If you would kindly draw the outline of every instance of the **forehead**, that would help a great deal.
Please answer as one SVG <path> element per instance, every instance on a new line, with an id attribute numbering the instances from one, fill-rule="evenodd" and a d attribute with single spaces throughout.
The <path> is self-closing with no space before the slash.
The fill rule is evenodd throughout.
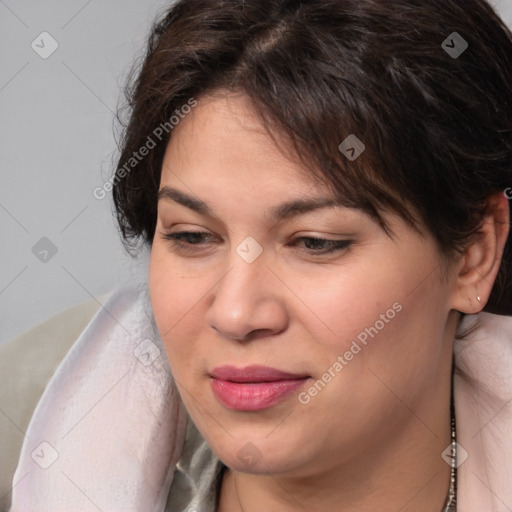
<path id="1" fill-rule="evenodd" d="M 201 98 L 191 112 L 185 116 L 173 130 L 165 154 L 162 170 L 162 183 L 173 181 L 185 175 L 198 181 L 231 179 L 231 186 L 253 183 L 252 186 L 265 187 L 280 181 L 285 181 L 289 187 L 299 190 L 315 188 L 326 189 L 317 175 L 305 166 L 299 159 L 284 136 L 274 133 L 272 138 L 263 124 L 249 99 L 243 94 L 226 94 L 208 96 Z"/>

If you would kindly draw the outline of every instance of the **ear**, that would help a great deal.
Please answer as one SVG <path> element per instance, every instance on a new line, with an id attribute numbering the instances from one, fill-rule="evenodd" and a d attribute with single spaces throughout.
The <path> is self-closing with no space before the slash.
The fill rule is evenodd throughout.
<path id="1" fill-rule="evenodd" d="M 481 228 L 464 252 L 457 266 L 456 285 L 453 292 L 451 307 L 456 310 L 469 314 L 477 313 L 482 310 L 488 300 L 499 269 L 503 252 L 509 231 L 510 218 L 508 201 L 506 195 L 502 193 L 498 193 L 488 197 L 488 212 L 484 218 Z M 480 296 L 480 303 L 476 298 Z"/>

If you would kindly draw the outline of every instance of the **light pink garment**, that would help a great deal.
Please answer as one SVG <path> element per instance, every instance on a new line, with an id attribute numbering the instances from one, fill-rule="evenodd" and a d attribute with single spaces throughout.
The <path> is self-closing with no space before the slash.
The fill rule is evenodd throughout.
<path id="1" fill-rule="evenodd" d="M 37 406 L 29 427 L 13 482 L 12 512 L 48 512 L 91 511 L 118 512 L 164 511 L 176 464 L 183 450 L 187 415 L 173 382 L 160 339 L 155 333 L 146 289 L 125 288 L 117 291 L 95 316 L 76 342 L 56 372 Z M 482 326 L 468 341 L 457 341 L 455 347 L 457 368 L 468 374 L 469 378 L 456 374 L 454 387 L 458 442 L 470 455 L 458 470 L 458 512 L 511 512 L 512 505 L 512 318 L 482 313 L 465 318 L 464 325 L 471 324 L 477 317 Z"/>
<path id="2" fill-rule="evenodd" d="M 165 354 L 157 344 L 149 318 L 144 291 L 126 288 L 117 291 L 100 309 L 75 343 L 50 381 L 32 417 L 22 449 L 19 464 L 14 476 L 11 511 L 16 512 L 122 512 L 163 512 L 178 459 L 183 446 L 186 426 L 186 412 L 173 383 Z M 57 456 L 49 467 L 43 468 Z M 160 353 L 153 362 L 158 349 Z"/>
<path id="3" fill-rule="evenodd" d="M 457 441 L 468 453 L 468 458 L 458 469 L 458 512 L 512 512 L 512 317 L 481 313 L 464 319 L 465 325 L 469 325 L 477 318 L 481 327 L 466 341 L 455 342 L 455 352 L 457 372 L 455 376 L 454 389 L 457 430 Z"/>

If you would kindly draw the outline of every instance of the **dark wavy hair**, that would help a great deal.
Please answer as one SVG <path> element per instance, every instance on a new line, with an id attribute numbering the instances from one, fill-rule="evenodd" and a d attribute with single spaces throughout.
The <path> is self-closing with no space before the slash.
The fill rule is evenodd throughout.
<path id="1" fill-rule="evenodd" d="M 396 213 L 418 232 L 423 228 L 434 236 L 442 256 L 449 257 L 461 252 L 479 231 L 491 195 L 509 190 L 512 185 L 512 34 L 485 0 L 182 0 L 174 4 L 153 27 L 143 62 L 135 68 L 127 94 L 127 111 L 118 164 L 113 180 L 113 198 L 124 247 L 131 253 L 139 243 L 151 246 L 156 224 L 158 191 L 164 152 L 172 131 L 169 120 L 193 100 L 220 90 L 247 95 L 272 138 L 285 135 L 295 154 L 347 204 L 364 210 L 390 234 L 381 214 L 386 211 Z M 512 315 L 511 275 L 512 244 L 509 236 L 496 281 L 485 311 Z M 338 149 L 341 142 L 352 133 L 367 146 L 358 159 L 351 161 Z M 151 139 L 152 145 L 144 158 L 129 160 Z M 463 50 L 462 42 L 468 46 L 459 56 L 449 50 Z"/>

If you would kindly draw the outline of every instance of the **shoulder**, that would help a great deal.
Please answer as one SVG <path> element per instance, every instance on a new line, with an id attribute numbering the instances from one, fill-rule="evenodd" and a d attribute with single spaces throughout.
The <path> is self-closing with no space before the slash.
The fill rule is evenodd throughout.
<path id="1" fill-rule="evenodd" d="M 186 413 L 170 370 L 163 345 L 155 325 L 146 281 L 138 283 L 132 280 L 119 285 L 89 321 L 56 369 L 38 401 L 24 437 L 14 476 L 15 481 L 10 497 L 12 511 L 76 509 L 84 498 L 77 488 L 69 485 L 66 475 L 72 475 L 87 488 L 94 489 L 94 502 L 103 503 L 104 510 L 160 510 L 166 499 L 184 443 L 186 423 Z M 34 463 L 42 467 L 32 454 L 41 447 L 42 440 L 47 443 L 52 457 L 44 471 L 39 471 Z M 36 456 L 45 457 L 44 452 L 36 452 Z"/>
<path id="2" fill-rule="evenodd" d="M 459 374 L 475 385 L 492 400 L 509 399 L 512 388 L 512 316 L 499 315 L 483 312 L 477 315 L 472 315 L 465 318 L 463 326 L 472 330 L 465 339 L 456 340 L 454 349 L 456 366 Z"/>
<path id="3" fill-rule="evenodd" d="M 105 295 L 96 300 L 89 300 L 61 312 L 15 338 L 0 347 L 0 496 L 8 498 L 13 476 L 27 428 L 34 410 L 47 384 L 67 352 L 96 313 L 107 296 Z M 5 509 L 4 503 L 0 500 L 0 512 Z"/>
<path id="4" fill-rule="evenodd" d="M 504 510 L 503 503 L 512 503 L 512 456 L 512 317 L 487 313 L 479 313 L 464 320 L 467 327 L 471 327 L 477 321 L 477 328 L 464 339 L 455 341 L 455 358 L 456 370 L 454 382 L 454 391 L 457 435 L 458 493 L 457 500 L 462 510 Z"/>

